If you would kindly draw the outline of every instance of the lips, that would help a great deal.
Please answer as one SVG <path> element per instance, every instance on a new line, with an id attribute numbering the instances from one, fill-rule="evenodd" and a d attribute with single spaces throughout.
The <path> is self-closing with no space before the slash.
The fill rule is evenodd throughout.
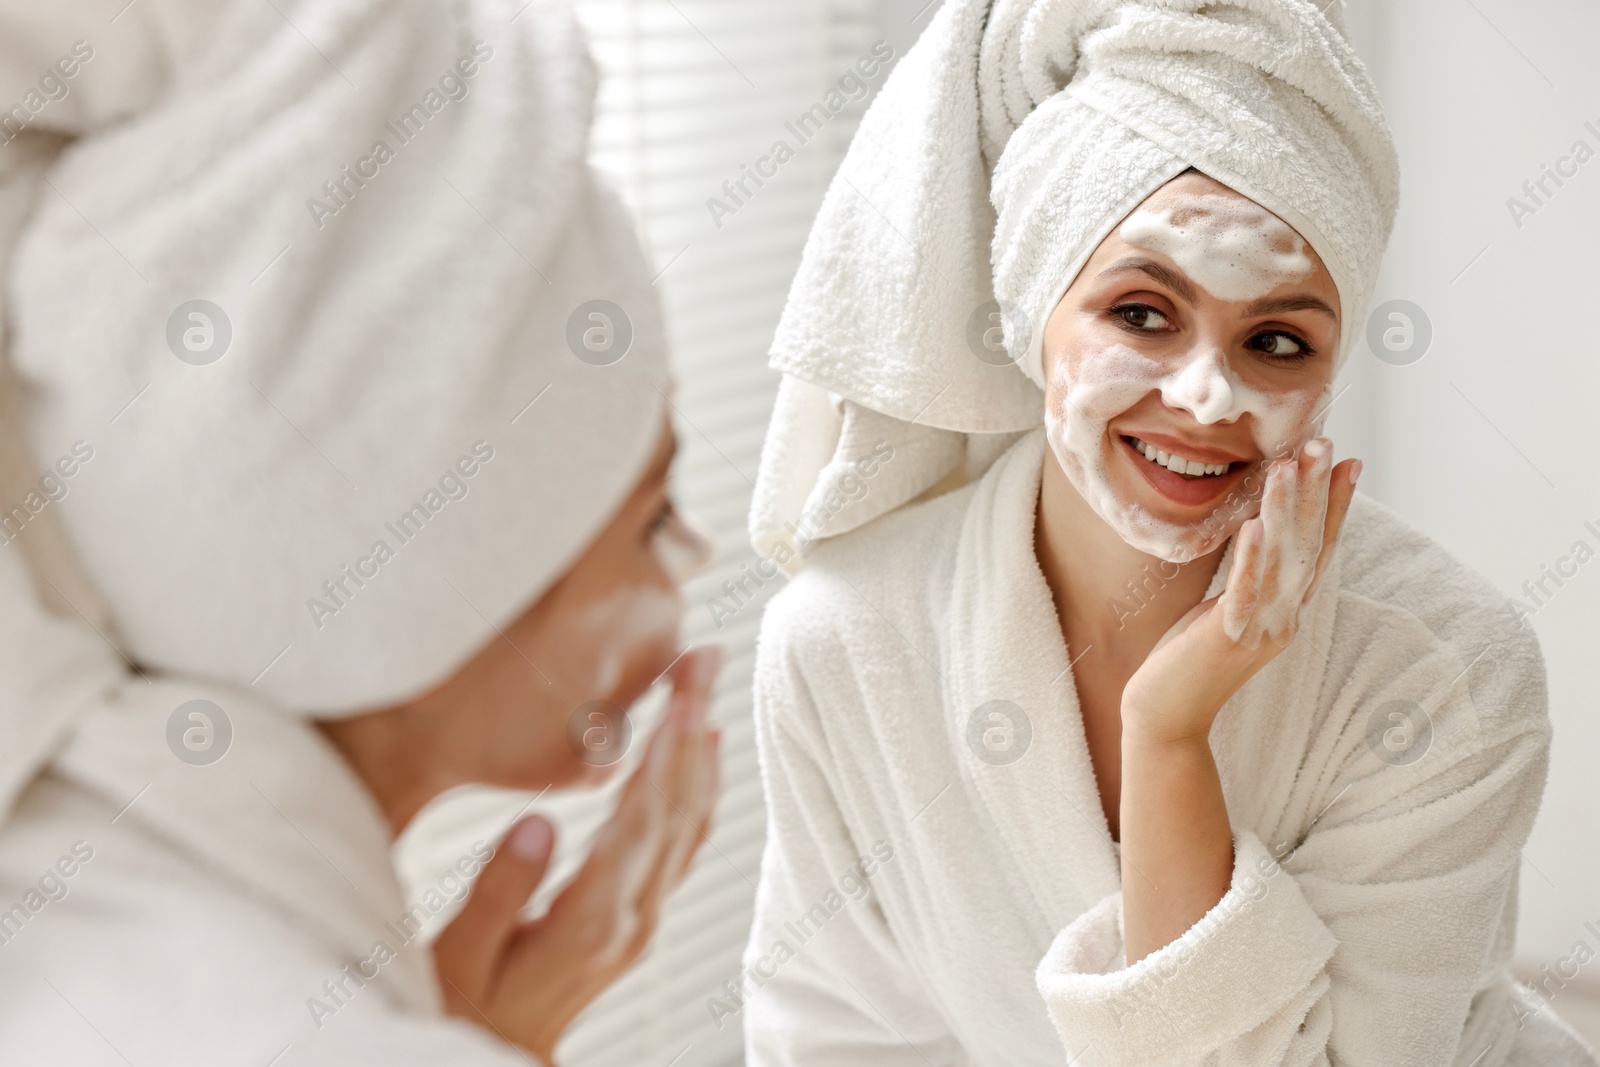
<path id="1" fill-rule="evenodd" d="M 1148 438 L 1118 435 L 1118 450 L 1149 484 L 1167 500 L 1184 507 L 1198 507 L 1214 502 L 1236 486 L 1253 464 L 1216 449 L 1193 446 L 1159 435 Z"/>

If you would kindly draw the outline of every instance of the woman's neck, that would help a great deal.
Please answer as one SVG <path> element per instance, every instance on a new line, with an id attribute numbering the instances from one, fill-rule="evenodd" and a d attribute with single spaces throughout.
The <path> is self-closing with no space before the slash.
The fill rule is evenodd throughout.
<path id="1" fill-rule="evenodd" d="M 319 720 L 315 724 L 323 735 L 342 755 L 367 788 L 385 818 L 392 839 L 396 840 L 415 815 L 434 797 L 460 782 L 450 775 L 443 745 L 422 735 L 430 733 L 428 717 L 409 707 L 400 707 L 344 719 Z M 435 759 L 417 758 L 423 753 L 432 754 Z"/>
<path id="2" fill-rule="evenodd" d="M 1221 549 L 1182 565 L 1167 562 L 1131 547 L 1095 513 L 1066 476 L 1052 452 L 1045 452 L 1035 533 L 1035 553 L 1053 597 L 1071 660 L 1094 648 L 1100 661 L 1136 668 L 1163 634 L 1202 599 L 1220 560 Z"/>

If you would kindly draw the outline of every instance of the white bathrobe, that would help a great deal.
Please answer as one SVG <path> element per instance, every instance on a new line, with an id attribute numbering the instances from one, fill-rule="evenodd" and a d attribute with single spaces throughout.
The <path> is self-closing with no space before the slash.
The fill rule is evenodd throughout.
<path id="1" fill-rule="evenodd" d="M 0 1063 L 184 1067 L 347 1067 L 354 1064 L 528 1067 L 529 1058 L 465 1021 L 445 1018 L 426 946 L 407 938 L 406 912 L 425 917 L 457 891 L 453 882 L 438 897 L 404 900 L 389 855 L 388 831 L 369 794 L 308 721 L 287 716 L 244 691 L 172 681 L 119 683 L 114 655 L 86 644 L 78 650 L 79 684 L 122 690 L 89 713 L 69 743 L 21 794 L 0 838 Z M 165 739 L 170 709 L 199 696 L 224 706 L 234 731 L 229 751 L 211 766 L 194 766 L 175 758 Z"/>
<path id="2" fill-rule="evenodd" d="M 531 1060 L 484 1029 L 443 1016 L 436 976 L 414 929 L 460 895 L 484 854 L 464 855 L 448 886 L 405 901 L 375 801 L 309 719 L 386 706 L 433 687 L 537 599 L 604 526 L 654 453 L 666 406 L 665 339 L 649 268 L 620 199 L 586 164 L 596 71 L 566 0 L 105 0 L 68 4 L 0 1 L 0 356 L 20 380 L 18 411 L 0 410 L 0 912 L 0 1063 L 185 1067 L 523 1065 Z M 587 363 L 566 330 L 585 302 L 602 296 L 627 310 L 632 345 L 610 365 Z M 171 716 L 194 698 L 220 706 L 233 730 L 219 761 L 199 767 L 172 738 Z M 232 323 L 232 344 L 209 360 L 189 360 L 168 326 L 191 298 L 211 299 Z"/>
<path id="3" fill-rule="evenodd" d="M 1520 854 L 1540 802 L 1550 737 L 1539 648 L 1488 586 L 1380 505 L 1359 497 L 1298 639 L 1224 706 L 1210 734 L 1234 832 L 1235 870 L 1227 896 L 1183 937 L 1131 967 L 1123 967 L 1119 855 L 1107 829 L 1076 701 L 1073 673 L 1095 669 L 1091 648 L 1072 669 L 1032 543 L 1045 436 L 1027 434 L 975 484 L 893 513 L 824 545 L 767 610 L 759 645 L 755 709 L 771 820 L 741 1005 L 751 1065 L 1071 1065 L 1253 1067 L 1324 1064 L 1419 1067 L 1595 1064 L 1581 1040 L 1510 978 Z M 1372 716 L 1394 700 L 1426 711 L 1434 732 L 1424 756 L 1406 765 L 1374 754 Z M 1011 763 L 978 760 L 969 741 L 972 712 L 991 700 L 1009 701 L 1025 715 L 1006 739 L 1025 754 Z M 1224 558 L 1209 594 L 1219 593 L 1229 562 Z"/>

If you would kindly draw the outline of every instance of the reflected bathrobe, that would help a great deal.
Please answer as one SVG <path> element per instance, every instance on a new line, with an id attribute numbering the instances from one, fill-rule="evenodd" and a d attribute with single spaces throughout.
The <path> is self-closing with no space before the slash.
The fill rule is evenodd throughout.
<path id="1" fill-rule="evenodd" d="M 597 71 L 565 0 L 105 0 L 68 4 L 0 0 L 0 362 L 21 380 L 19 411 L 0 410 L 0 1065 L 93 1067 L 526 1067 L 531 1059 L 478 1026 L 444 1016 L 438 980 L 415 924 L 446 906 L 438 894 L 405 899 L 376 802 L 310 718 L 388 706 L 433 688 L 527 608 L 603 528 L 653 456 L 666 404 L 665 336 L 647 262 L 620 197 L 586 163 Z M 625 361 L 601 369 L 574 357 L 564 330 L 578 304 L 603 296 L 628 309 L 632 341 Z M 222 708 L 233 736 L 192 739 L 221 758 L 205 765 L 185 758 L 189 700 Z M 94 461 L 47 474 L 80 436 Z M 198 319 L 233 326 L 195 339 L 179 328 Z M 215 302 L 222 319 L 184 312 L 195 297 Z M 464 854 L 446 897 L 481 863 Z"/>
<path id="2" fill-rule="evenodd" d="M 58 689 L 95 697 L 77 732 L 20 794 L 0 837 L 0 1063 L 116 1067 L 333 1067 L 368 1064 L 390 1067 L 527 1067 L 534 1060 L 467 1021 L 446 1017 L 427 945 L 411 936 L 416 921 L 443 906 L 438 897 L 405 898 L 390 860 L 388 830 L 368 791 L 309 721 L 284 714 L 246 691 L 179 680 L 121 681 L 114 654 L 91 634 L 73 651 L 58 633 L 46 647 L 65 671 Z M 175 759 L 166 739 L 172 708 L 197 697 L 225 707 L 233 734 L 225 757 L 206 767 Z M 464 855 L 465 866 L 476 870 L 478 855 Z"/>
<path id="3" fill-rule="evenodd" d="M 1184 936 L 1131 967 L 1123 966 L 1119 856 L 1106 824 L 1076 702 L 1073 672 L 1093 670 L 1092 648 L 1071 667 L 1049 591 L 1032 550 L 1045 436 L 1027 433 L 974 484 L 891 514 L 822 546 L 767 609 L 758 649 L 756 713 L 770 829 L 740 999 L 751 1066 L 1110 1065 L 1121 1067 L 1345 1064 L 1397 1067 L 1595 1064 L 1579 1037 L 1510 976 L 1520 858 L 1545 782 L 1550 735 L 1538 643 L 1485 583 L 1378 504 L 1359 496 L 1298 638 L 1224 706 L 1210 733 L 1234 834 L 1235 868 L 1227 895 Z M 1225 554 L 1207 595 L 1220 592 L 1230 562 Z"/>

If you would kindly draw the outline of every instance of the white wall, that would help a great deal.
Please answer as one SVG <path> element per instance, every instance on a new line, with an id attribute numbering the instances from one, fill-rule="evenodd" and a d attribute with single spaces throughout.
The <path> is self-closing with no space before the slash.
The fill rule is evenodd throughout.
<path id="1" fill-rule="evenodd" d="M 1403 172 L 1402 207 L 1377 299 L 1407 298 L 1424 309 L 1435 331 L 1431 348 L 1413 365 L 1392 367 L 1358 347 L 1345 374 L 1356 384 L 1333 412 L 1334 440 L 1365 458 L 1362 488 L 1407 517 L 1511 596 L 1581 539 L 1599 553 L 1600 500 L 1595 411 L 1600 385 L 1596 252 L 1600 235 L 1600 67 L 1592 53 L 1600 37 L 1600 8 L 1583 0 L 1404 0 L 1353 0 L 1351 34 L 1373 67 L 1400 149 Z M 1548 661 L 1554 739 L 1548 793 L 1522 868 L 1519 955 L 1534 970 L 1569 953 L 1586 920 L 1600 921 L 1600 824 L 1594 787 L 1600 740 L 1595 694 L 1600 682 L 1600 561 L 1599 557 L 1546 599 L 1532 620 Z M 1515 223 L 1506 201 L 1582 139 L 1597 154 L 1532 214 Z"/>

